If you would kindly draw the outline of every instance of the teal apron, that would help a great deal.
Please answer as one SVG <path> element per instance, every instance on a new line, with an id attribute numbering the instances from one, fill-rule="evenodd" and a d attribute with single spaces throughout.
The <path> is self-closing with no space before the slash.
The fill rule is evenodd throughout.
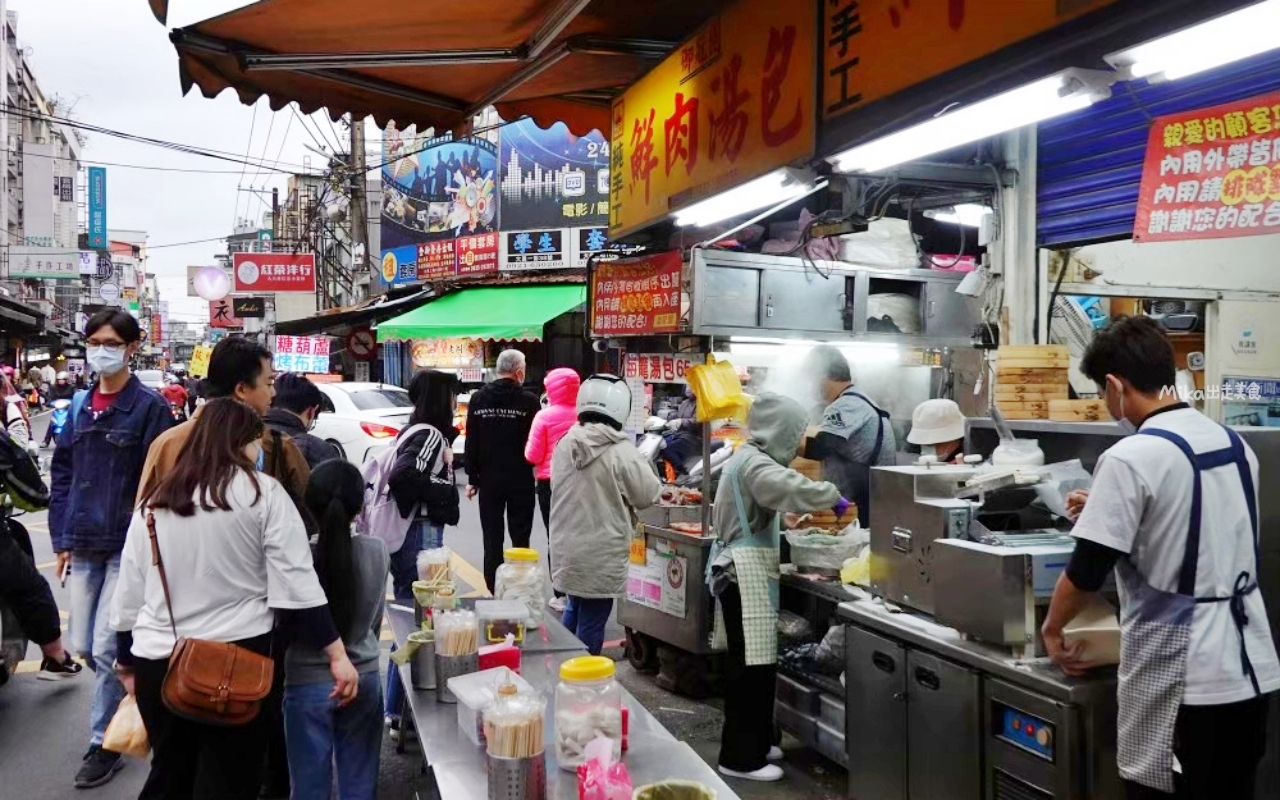
<path id="1" fill-rule="evenodd" d="M 1251 680 L 1256 693 L 1260 688 L 1245 645 L 1244 629 L 1248 622 L 1244 604 L 1245 598 L 1259 587 L 1248 570 L 1240 573 L 1230 596 L 1199 598 L 1195 596 L 1202 513 L 1202 473 L 1207 470 L 1234 466 L 1238 470 L 1251 518 L 1256 570 L 1258 542 L 1257 506 L 1252 475 L 1242 440 L 1234 431 L 1225 428 L 1232 444 L 1226 449 L 1197 454 L 1181 436 L 1164 429 L 1139 430 L 1140 435 L 1156 436 L 1175 444 L 1191 462 L 1194 477 L 1189 529 L 1176 593 L 1153 588 L 1127 557 L 1117 562 L 1117 574 L 1126 589 L 1121 615 L 1121 652 L 1118 694 L 1118 766 L 1122 778 L 1168 793 L 1175 792 L 1173 743 L 1177 716 L 1184 697 L 1187 660 L 1194 610 L 1199 603 L 1227 602 L 1240 637 L 1240 654 L 1244 672 Z"/>
<path id="2" fill-rule="evenodd" d="M 732 560 L 741 597 L 746 666 L 774 664 L 777 658 L 777 626 L 779 602 L 779 527 L 776 513 L 770 525 L 760 531 L 752 531 L 748 520 L 736 463 L 730 463 L 722 476 L 721 487 L 727 482 L 731 490 L 743 537 L 727 546 L 718 540 L 713 544 L 706 573 L 707 583 L 711 584 L 712 567 L 721 554 L 727 552 Z"/>

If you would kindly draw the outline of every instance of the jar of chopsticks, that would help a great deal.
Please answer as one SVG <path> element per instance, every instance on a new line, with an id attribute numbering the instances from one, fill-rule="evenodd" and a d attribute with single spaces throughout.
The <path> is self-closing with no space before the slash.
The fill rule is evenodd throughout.
<path id="1" fill-rule="evenodd" d="M 457 703 L 456 698 L 447 687 L 450 678 L 478 671 L 478 632 L 476 615 L 473 611 L 459 610 L 438 614 L 435 619 L 435 634 L 437 699 L 440 703 Z"/>
<path id="2" fill-rule="evenodd" d="M 544 737 L 545 725 L 545 701 L 535 694 L 521 694 L 513 684 L 507 684 L 498 688 L 498 695 L 485 711 L 483 720 L 486 743 L 486 767 L 489 800 L 546 800 L 546 775 Z"/>

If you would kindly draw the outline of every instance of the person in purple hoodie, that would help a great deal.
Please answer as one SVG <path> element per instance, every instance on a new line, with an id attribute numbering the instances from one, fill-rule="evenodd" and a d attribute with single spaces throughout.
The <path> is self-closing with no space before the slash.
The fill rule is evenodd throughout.
<path id="1" fill-rule="evenodd" d="M 548 539 L 547 568 L 551 568 L 550 535 L 551 477 L 551 460 L 556 444 L 577 421 L 576 403 L 581 381 L 576 371 L 570 368 L 557 368 L 549 371 L 544 381 L 549 405 L 536 414 L 525 448 L 525 457 L 535 468 L 537 498 Z M 563 594 L 557 591 L 549 604 L 554 611 L 563 612 L 565 605 Z"/>

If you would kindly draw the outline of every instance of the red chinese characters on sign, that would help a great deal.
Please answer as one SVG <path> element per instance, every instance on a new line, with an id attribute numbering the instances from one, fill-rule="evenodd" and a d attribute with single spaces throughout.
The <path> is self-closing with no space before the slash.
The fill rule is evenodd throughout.
<path id="1" fill-rule="evenodd" d="M 599 265 L 592 274 L 592 333 L 597 336 L 628 335 L 674 332 L 679 328 L 681 301 L 681 278 L 682 260 L 679 252 L 667 252 L 651 256 L 621 259 Z"/>
<path id="2" fill-rule="evenodd" d="M 417 259 L 417 278 L 424 281 L 450 278 L 456 275 L 457 266 L 455 254 L 455 240 L 448 239 L 419 243 Z"/>
<path id="3" fill-rule="evenodd" d="M 235 253 L 233 257 L 233 270 L 235 278 L 235 290 L 239 292 L 316 292 L 315 258 L 313 254 L 267 253 Z"/>
<path id="4" fill-rule="evenodd" d="M 720 143 L 720 150 L 730 163 L 736 161 L 745 140 L 749 119 L 745 106 L 751 97 L 751 92 L 745 89 L 739 90 L 739 81 L 742 65 L 742 57 L 735 53 L 719 76 L 711 81 L 711 92 L 720 96 L 720 108 L 718 113 L 713 110 L 709 118 L 711 128 L 709 156 L 713 161 L 717 158 L 716 143 Z"/>
<path id="5" fill-rule="evenodd" d="M 767 147 L 778 147 L 795 137 L 800 131 L 803 121 L 802 102 L 797 98 L 793 113 L 788 121 L 775 126 L 774 117 L 779 113 L 796 37 L 796 27 L 789 26 L 781 30 L 770 28 L 761 89 L 762 107 L 761 126 L 762 138 Z"/>
<path id="6" fill-rule="evenodd" d="M 499 272 L 499 256 L 497 235 L 490 233 L 458 237 L 456 247 L 456 275 L 461 276 L 475 276 Z"/>
<path id="7" fill-rule="evenodd" d="M 697 362 L 690 356 L 673 354 L 649 354 L 627 353 L 624 362 L 624 377 L 639 379 L 649 383 L 687 383 L 686 376 L 689 369 Z"/>
<path id="8" fill-rule="evenodd" d="M 675 98 L 675 111 L 664 123 L 666 152 L 665 163 L 665 172 L 669 176 L 674 165 L 679 162 L 683 162 L 686 173 L 691 173 L 696 165 L 698 153 L 698 114 L 699 102 L 696 97 L 686 97 L 683 93 L 677 92 Z"/>
<path id="9" fill-rule="evenodd" d="M 693 40 L 685 43 L 680 52 L 680 61 L 683 78 L 687 79 L 701 70 L 720 56 L 722 51 L 721 36 L 721 21 L 717 17 L 701 29 Z"/>
<path id="10" fill-rule="evenodd" d="M 1134 239 L 1141 242 L 1234 237 L 1280 232 L 1280 93 L 1274 93 L 1214 107 L 1156 118 L 1150 131 L 1139 194 Z"/>
<path id="11" fill-rule="evenodd" d="M 634 124 L 631 142 L 632 153 L 631 158 L 631 189 L 633 193 L 637 183 L 644 182 L 645 203 L 649 203 L 650 193 L 650 173 L 660 163 L 654 154 L 653 135 L 653 125 L 656 111 L 650 108 L 647 120 L 637 119 Z"/>

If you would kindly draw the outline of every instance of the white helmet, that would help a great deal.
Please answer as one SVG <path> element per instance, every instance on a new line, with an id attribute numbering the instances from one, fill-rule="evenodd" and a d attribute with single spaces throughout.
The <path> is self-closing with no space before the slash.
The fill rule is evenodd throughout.
<path id="1" fill-rule="evenodd" d="M 925 445 L 940 444 L 963 439 L 965 434 L 965 419 L 958 406 L 954 401 L 946 399 L 932 399 L 920 403 L 913 412 L 912 427 L 907 439 L 911 444 Z"/>
<path id="2" fill-rule="evenodd" d="M 632 399 L 631 392 L 622 377 L 608 374 L 594 374 L 582 381 L 578 394 L 576 409 L 579 416 L 585 412 L 590 412 L 602 415 L 615 422 L 620 429 L 624 427 L 630 414 Z"/>
<path id="3" fill-rule="evenodd" d="M 56 374 L 56 381 L 69 381 L 70 377 L 68 372 L 64 371 L 61 371 Z"/>

